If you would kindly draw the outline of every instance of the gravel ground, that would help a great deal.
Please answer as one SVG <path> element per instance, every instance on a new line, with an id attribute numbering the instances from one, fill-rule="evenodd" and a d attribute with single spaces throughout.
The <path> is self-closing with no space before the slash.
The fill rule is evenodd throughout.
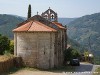
<path id="1" fill-rule="evenodd" d="M 63 73 L 57 73 L 44 71 L 32 71 L 26 70 L 22 70 L 13 74 L 9 74 L 12 75 L 63 75 Z"/>

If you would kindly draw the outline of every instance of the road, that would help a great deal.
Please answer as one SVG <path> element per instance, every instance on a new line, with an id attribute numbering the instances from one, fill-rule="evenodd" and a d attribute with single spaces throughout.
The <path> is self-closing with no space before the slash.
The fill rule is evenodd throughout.
<path id="1" fill-rule="evenodd" d="M 95 69 L 99 67 L 100 67 L 100 65 L 95 65 L 88 63 L 81 63 L 80 66 L 77 66 L 75 72 L 71 74 L 67 74 L 70 75 L 93 75 L 94 72 L 95 74 Z"/>
<path id="2" fill-rule="evenodd" d="M 76 72 L 92 72 L 93 66 L 93 64 L 87 63 L 81 63 L 80 66 L 76 67 Z"/>

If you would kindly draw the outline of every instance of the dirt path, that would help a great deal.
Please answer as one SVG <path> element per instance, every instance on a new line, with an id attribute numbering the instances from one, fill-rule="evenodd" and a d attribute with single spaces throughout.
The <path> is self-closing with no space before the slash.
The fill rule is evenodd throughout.
<path id="1" fill-rule="evenodd" d="M 26 70 L 22 70 L 20 71 L 19 71 L 13 74 L 8 74 L 11 75 L 63 75 L 63 73 L 57 73 L 45 71 L 34 71 Z"/>

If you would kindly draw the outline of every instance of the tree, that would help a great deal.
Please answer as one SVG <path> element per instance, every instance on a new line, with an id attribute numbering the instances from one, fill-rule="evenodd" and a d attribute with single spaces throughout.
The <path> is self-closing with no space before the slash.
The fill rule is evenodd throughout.
<path id="1" fill-rule="evenodd" d="M 85 61 L 89 61 L 89 52 L 90 51 L 86 50 L 84 52 Z"/>
<path id="2" fill-rule="evenodd" d="M 3 36 L 0 34 L 0 53 L 2 56 L 4 52 L 9 50 L 10 48 L 10 41 L 7 37 Z"/>
<path id="3" fill-rule="evenodd" d="M 80 58 L 80 54 L 79 51 L 73 48 L 69 48 L 65 50 L 64 53 L 64 63 L 63 61 L 64 65 L 68 62 L 66 61 L 71 61 L 69 60 L 76 58 Z"/>
<path id="4" fill-rule="evenodd" d="M 14 54 L 14 40 L 10 40 L 10 48 L 9 52 L 12 54 Z"/>
<path id="5" fill-rule="evenodd" d="M 80 54 L 78 50 L 74 49 L 72 49 L 71 53 L 71 57 L 72 59 L 76 58 L 80 58 Z"/>
<path id="6" fill-rule="evenodd" d="M 28 12 L 28 18 L 32 17 L 31 16 L 31 5 L 29 3 Z"/>

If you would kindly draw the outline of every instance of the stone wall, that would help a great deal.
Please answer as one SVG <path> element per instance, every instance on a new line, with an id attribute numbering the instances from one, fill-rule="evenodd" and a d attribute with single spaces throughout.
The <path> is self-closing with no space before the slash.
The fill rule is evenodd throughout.
<path id="1" fill-rule="evenodd" d="M 55 42 L 56 40 L 55 45 L 55 67 L 58 67 L 63 65 L 63 63 L 64 57 L 62 56 L 64 56 L 63 53 L 66 48 L 66 34 L 65 30 L 61 29 L 60 29 L 56 35 L 55 38 L 56 38 Z"/>
<path id="2" fill-rule="evenodd" d="M 46 69 L 54 67 L 54 51 L 55 47 L 54 49 L 55 39 L 55 33 L 41 32 L 30 33 L 26 32 L 15 32 L 14 35 L 15 46 L 14 49 L 14 54 L 19 57 L 22 57 L 24 64 L 25 65 L 30 67 L 34 67 Z"/>

